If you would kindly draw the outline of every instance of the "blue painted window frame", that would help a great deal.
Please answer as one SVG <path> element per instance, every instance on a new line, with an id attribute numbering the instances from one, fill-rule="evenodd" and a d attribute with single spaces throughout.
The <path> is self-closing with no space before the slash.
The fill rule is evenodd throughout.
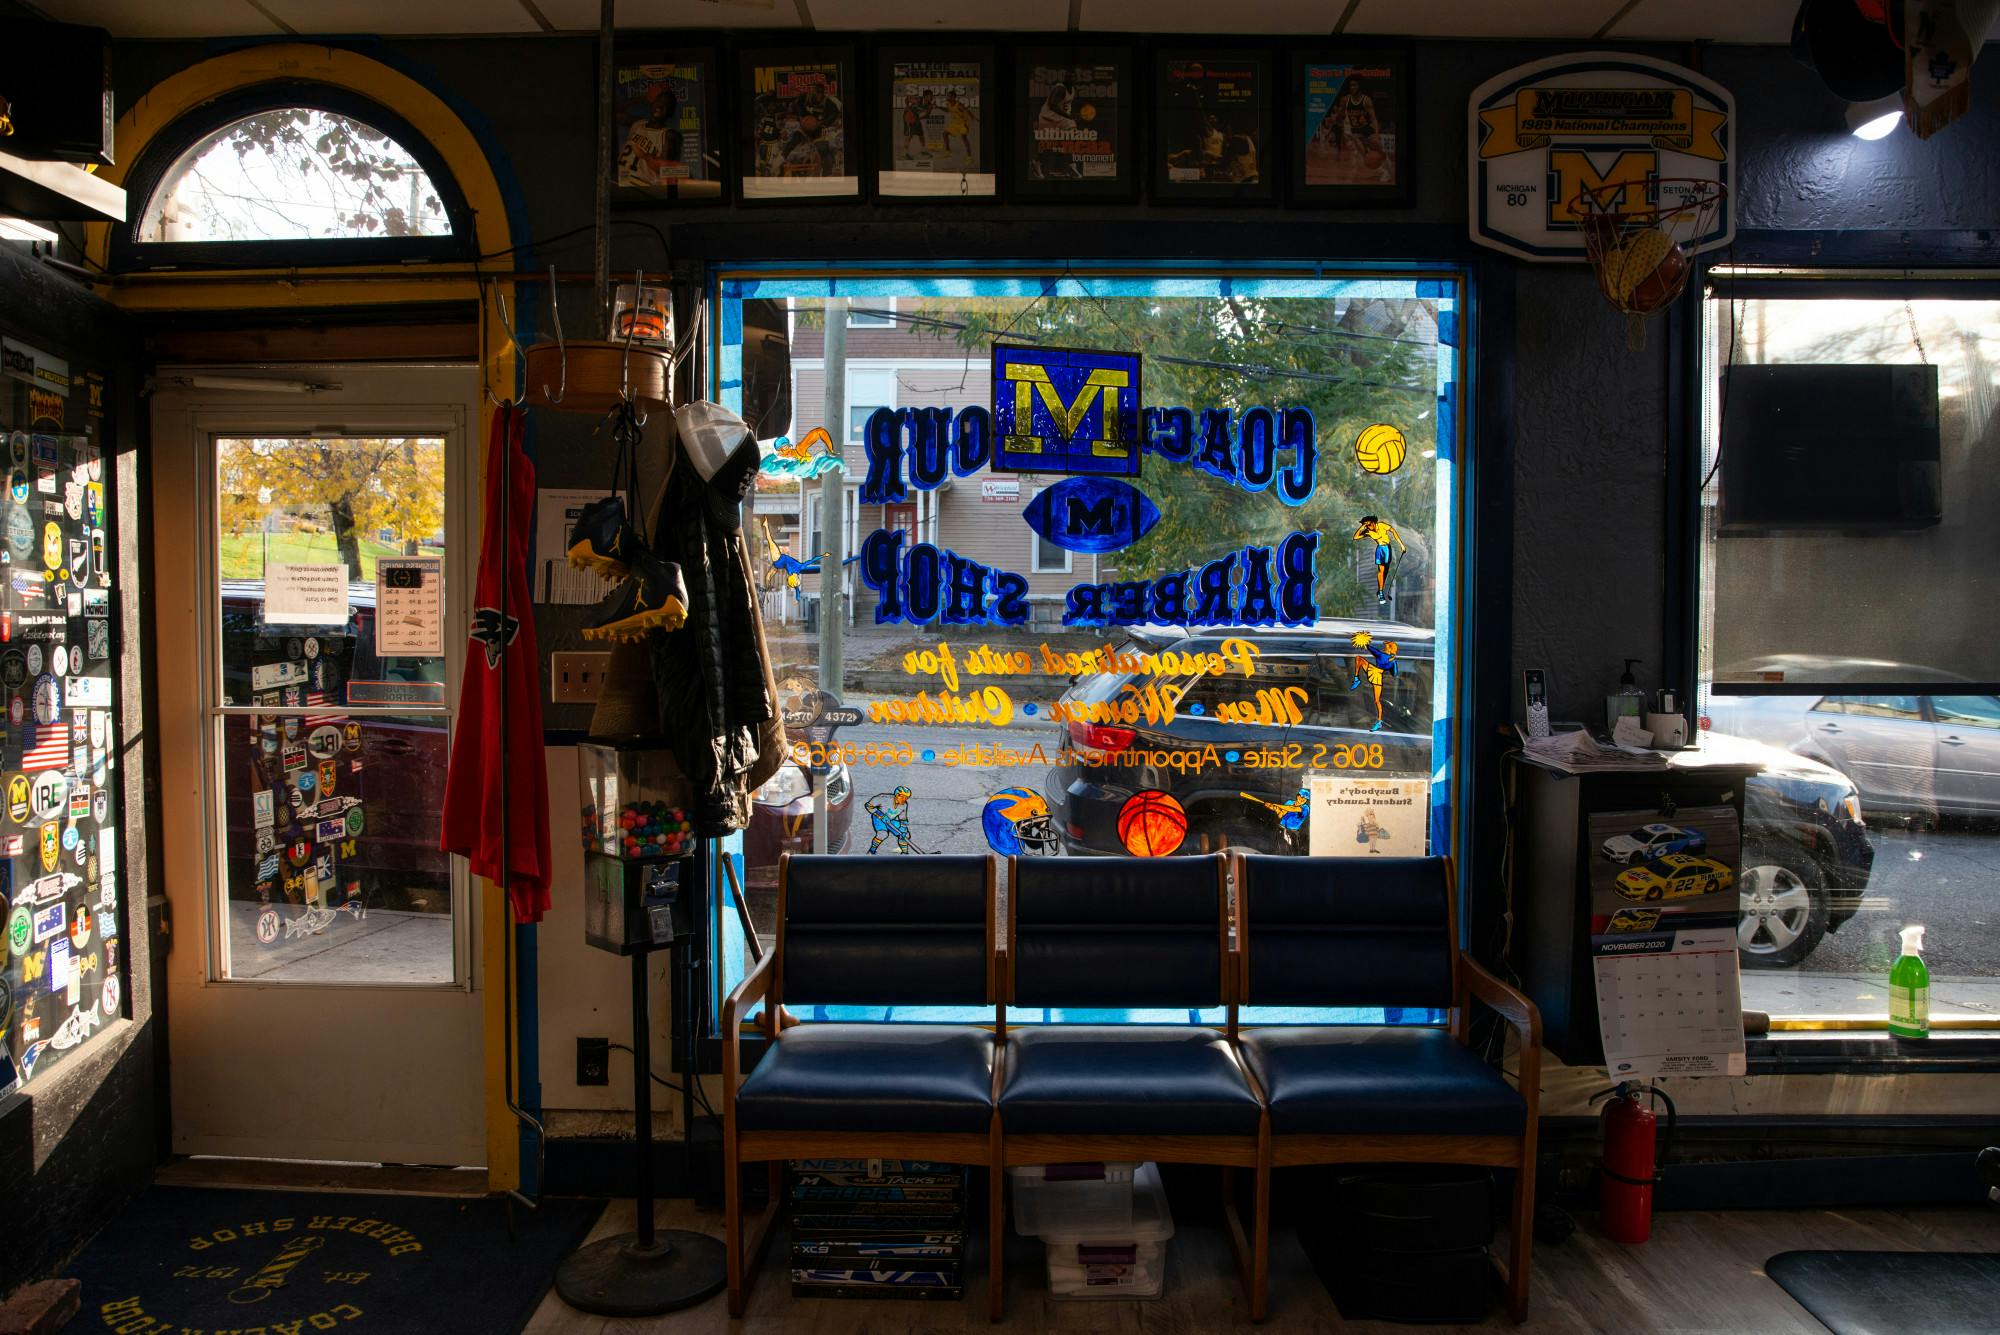
<path id="1" fill-rule="evenodd" d="M 1262 291 L 1274 296 L 1358 296 L 1393 285 L 1395 295 L 1439 298 L 1438 544 L 1447 554 L 1435 621 L 1435 658 L 1450 668 L 1440 675 L 1433 729 L 1431 848 L 1449 850 L 1460 868 L 1466 866 L 1472 825 L 1462 818 L 1473 793 L 1468 729 L 1472 692 L 1469 652 L 1460 645 L 1471 607 L 1476 538 L 1471 490 L 1475 416 L 1467 399 L 1477 368 L 1475 291 L 1470 265 L 1432 262 L 1233 262 L 1227 265 L 1158 261 L 1076 267 L 1017 262 L 938 261 L 925 263 L 735 264 L 711 266 L 706 283 L 708 396 L 723 407 L 742 408 L 742 302 L 750 298 L 1061 295 L 1065 282 L 1100 296 Z M 743 842 L 740 832 L 710 843 L 708 905 L 712 1016 L 721 1016 L 723 1000 L 745 977 L 743 934 L 721 863 L 728 858 L 742 884 Z M 1441 1009 L 1243 1006 L 1238 1011 L 1241 1024 L 1440 1025 L 1447 1017 Z M 991 1021 L 992 1007 L 805 1005 L 788 1002 L 788 1009 L 807 1021 L 919 1023 Z M 1223 1024 L 1225 1009 L 1139 1010 L 1009 1007 L 1008 1023 Z M 1467 876 L 1458 883 L 1461 947 L 1469 920 Z"/>

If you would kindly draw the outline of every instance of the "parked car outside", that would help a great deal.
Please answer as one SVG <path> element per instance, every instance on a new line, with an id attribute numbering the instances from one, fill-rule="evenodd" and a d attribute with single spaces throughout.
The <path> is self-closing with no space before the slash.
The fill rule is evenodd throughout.
<path id="1" fill-rule="evenodd" d="M 744 835 L 744 865 L 747 888 L 768 889 L 776 886 L 778 863 L 783 852 L 810 853 L 814 850 L 815 815 L 813 785 L 815 778 L 825 784 L 828 821 L 827 853 L 840 853 L 847 849 L 853 798 L 850 770 L 840 761 L 825 775 L 811 775 L 796 762 L 787 760 L 770 780 L 753 793 L 751 819 Z"/>
<path id="2" fill-rule="evenodd" d="M 1215 706 L 1239 699 L 1258 678 L 1207 679 L 1170 722 L 1062 723 L 1048 750 L 1097 750 L 1106 763 L 1060 763 L 1050 768 L 1044 789 L 1066 855 L 1123 855 L 1116 817 L 1126 800 L 1145 787 L 1174 795 L 1188 815 L 1183 853 L 1207 852 L 1223 843 L 1260 852 L 1306 853 L 1307 827 L 1289 828 L 1276 809 L 1295 797 L 1318 748 L 1382 744 L 1382 764 L 1368 774 L 1426 776 L 1431 772 L 1431 632 L 1404 626 L 1342 621 L 1310 628 L 1250 632 L 1267 685 L 1281 680 L 1307 687 L 1301 721 L 1285 727 L 1221 720 Z M 1748 967 L 1790 967 L 1807 958 L 1825 936 L 1852 918 L 1870 881 L 1875 854 L 1854 785 L 1838 771 L 1776 746 L 1750 748 L 1764 769 L 1745 786 L 1739 948 Z M 1385 680 L 1382 731 L 1373 732 L 1372 695 L 1353 686 L 1351 636 L 1358 628 L 1399 644 L 1400 672 Z M 1142 626 L 1117 652 L 1175 649 L 1208 654 L 1237 632 Z M 1080 677 L 1060 699 L 1065 705 L 1108 701 L 1145 682 L 1140 673 Z M 1211 747 L 1240 757 L 1208 770 L 1179 767 L 1172 757 Z M 1156 752 L 1164 763 L 1134 766 L 1116 764 L 1120 752 Z"/>
<path id="3" fill-rule="evenodd" d="M 1766 742 L 1832 767 L 1853 781 L 1867 810 L 1934 820 L 1940 816 L 1975 818 L 2000 815 L 2000 697 L 1986 694 L 1856 694 L 1800 696 L 1714 696 L 1703 721 L 1715 730 Z"/>
<path id="4" fill-rule="evenodd" d="M 1284 809 L 1296 802 L 1306 770 L 1340 770 L 1366 777 L 1428 777 L 1431 771 L 1433 632 L 1396 623 L 1341 620 L 1301 628 L 1198 630 L 1167 626 L 1141 626 L 1115 651 L 1119 657 L 1149 653 L 1222 654 L 1230 641 L 1246 641 L 1256 649 L 1254 672 L 1165 676 L 1144 672 L 1091 674 L 1074 682 L 1057 704 L 1058 732 L 1047 750 L 1075 758 L 1050 767 L 1045 788 L 1065 852 L 1073 856 L 1125 854 L 1117 827 L 1120 810 L 1136 791 L 1155 788 L 1174 796 L 1188 816 L 1181 852 L 1200 853 L 1223 845 L 1264 853 L 1306 853 L 1306 822 L 1286 819 Z M 1181 691 L 1172 719 L 1090 722 L 1073 716 L 1169 687 Z M 1396 670 L 1383 674 L 1379 717 L 1372 681 L 1356 664 L 1372 648 L 1387 656 L 1393 648 Z M 1297 713 L 1276 713 L 1271 691 Z M 1366 646 L 1353 643 L 1357 633 L 1369 636 Z"/>

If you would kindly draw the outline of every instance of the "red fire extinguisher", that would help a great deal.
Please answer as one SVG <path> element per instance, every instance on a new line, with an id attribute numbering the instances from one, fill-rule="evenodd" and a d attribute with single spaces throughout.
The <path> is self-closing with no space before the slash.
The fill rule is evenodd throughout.
<path id="1" fill-rule="evenodd" d="M 1592 1098 L 1609 1098 L 1602 1114 L 1603 1153 L 1600 1177 L 1600 1225 L 1607 1238 L 1629 1244 L 1643 1243 L 1650 1237 L 1653 1187 L 1660 1179 L 1659 1164 L 1664 1159 L 1677 1116 L 1670 1096 L 1656 1087 L 1625 1082 Z M 1641 1098 L 1654 1098 L 1666 1105 L 1667 1127 L 1656 1148 L 1657 1116 Z"/>

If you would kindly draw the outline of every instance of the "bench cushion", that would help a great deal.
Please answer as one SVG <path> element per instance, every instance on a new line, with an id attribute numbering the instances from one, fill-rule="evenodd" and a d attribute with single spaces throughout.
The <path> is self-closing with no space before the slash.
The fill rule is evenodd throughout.
<path id="1" fill-rule="evenodd" d="M 1239 1059 L 1223 1035 L 1215 1030 L 1185 1026 L 1051 1026 L 1009 1029 L 1006 1042 L 1001 1108 L 1003 1128 L 1007 1133 L 1255 1135 L 1262 1107 L 1247 1083 Z"/>
<path id="2" fill-rule="evenodd" d="M 1418 1134 L 1519 1135 L 1525 1126 L 1525 1103 L 1498 1071 L 1442 1029 L 1423 1027 L 1364 1027 L 1328 1026 L 1249 1029 L 1238 1035 L 1242 1054 L 1270 1101 L 1273 1134 Z"/>
<path id="3" fill-rule="evenodd" d="M 820 1023 L 790 1027 L 766 1051 L 736 1092 L 738 1124 L 744 1130 L 925 1132 L 987 1132 L 992 1114 L 993 1034 L 982 1029 L 956 1025 Z"/>

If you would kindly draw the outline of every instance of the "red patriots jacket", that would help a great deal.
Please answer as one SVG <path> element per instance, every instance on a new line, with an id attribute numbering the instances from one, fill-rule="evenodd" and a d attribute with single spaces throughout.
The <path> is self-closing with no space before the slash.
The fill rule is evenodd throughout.
<path id="1" fill-rule="evenodd" d="M 523 409 L 503 407 L 495 414 L 488 454 L 483 535 L 459 710 L 445 790 L 442 849 L 467 856 L 473 873 L 508 887 L 517 922 L 539 922 L 550 903 L 551 854 L 538 654 L 526 566 L 536 498 L 535 469 L 521 448 Z M 503 526 L 502 494 L 509 495 Z M 505 718 L 505 754 L 500 745 Z"/>

